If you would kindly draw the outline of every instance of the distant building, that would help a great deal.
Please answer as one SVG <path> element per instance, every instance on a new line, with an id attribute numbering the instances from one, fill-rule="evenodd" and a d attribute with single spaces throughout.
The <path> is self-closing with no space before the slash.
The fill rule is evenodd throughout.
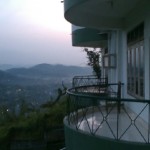
<path id="1" fill-rule="evenodd" d="M 64 120 L 66 143 L 66 150 L 100 150 L 98 149 L 106 150 L 114 149 L 121 150 L 133 149 L 140 150 L 146 150 L 150 149 L 150 71 L 150 0 L 64 0 L 64 13 L 65 19 L 69 21 L 72 25 L 72 46 L 100 48 L 102 50 L 103 72 L 103 78 L 107 78 L 107 82 L 99 84 L 99 88 L 108 89 L 106 97 L 100 93 L 94 96 L 94 88 L 89 81 L 91 76 L 75 78 L 80 83 L 74 85 L 73 89 L 68 91 L 69 98 L 68 103 L 68 115 Z M 108 94 L 111 91 L 115 91 L 117 95 L 113 97 Z M 119 80 L 122 84 L 119 90 Z M 79 84 L 86 80 L 86 84 Z M 90 84 L 90 89 L 88 88 Z M 118 93 L 120 94 L 118 98 Z"/>

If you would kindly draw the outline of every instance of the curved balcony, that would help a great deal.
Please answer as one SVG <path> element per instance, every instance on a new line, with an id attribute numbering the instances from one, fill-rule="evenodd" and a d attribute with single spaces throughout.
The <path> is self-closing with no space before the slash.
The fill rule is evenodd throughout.
<path id="1" fill-rule="evenodd" d="M 72 33 L 72 45 L 74 46 L 87 47 L 102 48 L 107 47 L 108 43 L 107 44 L 108 37 L 107 33 L 100 34 L 100 30 L 93 29 L 87 28 L 79 28 L 75 30 Z"/>
<path id="2" fill-rule="evenodd" d="M 125 20 L 129 15 L 129 14 L 133 9 L 135 10 L 139 10 L 135 8 L 137 5 L 141 0 L 96 0 L 64 0 L 65 16 L 66 20 L 67 20 L 73 24 L 78 26 L 82 26 L 95 28 L 110 29 L 123 28 L 125 25 Z"/>
<path id="3" fill-rule="evenodd" d="M 67 109 L 68 115 L 64 120 L 65 128 L 66 146 L 68 150 L 76 150 L 74 149 L 83 150 L 98 150 L 101 148 L 107 150 L 113 149 L 124 150 L 129 149 L 146 150 L 150 150 L 150 119 L 149 115 L 150 107 L 150 100 L 127 99 L 121 98 L 121 88 L 122 84 L 108 84 L 105 79 L 100 80 L 96 83 L 96 79 L 90 80 L 90 84 L 87 83 L 89 77 L 80 79 L 80 77 L 77 78 L 74 78 L 74 87 L 68 90 L 68 102 Z M 136 112 L 133 107 L 137 107 Z"/>

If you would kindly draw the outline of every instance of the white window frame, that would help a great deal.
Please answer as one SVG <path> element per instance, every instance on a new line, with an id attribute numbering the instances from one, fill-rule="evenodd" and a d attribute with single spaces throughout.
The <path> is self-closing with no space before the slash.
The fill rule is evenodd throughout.
<path id="1" fill-rule="evenodd" d="M 103 57 L 103 67 L 106 68 L 115 68 L 116 66 L 116 54 L 105 54 Z"/>
<path id="2" fill-rule="evenodd" d="M 144 98 L 144 67 L 144 40 L 137 42 L 128 46 L 127 59 L 127 67 L 128 69 L 127 74 L 128 84 L 127 88 L 128 94 L 129 94 L 135 97 L 140 98 Z"/>

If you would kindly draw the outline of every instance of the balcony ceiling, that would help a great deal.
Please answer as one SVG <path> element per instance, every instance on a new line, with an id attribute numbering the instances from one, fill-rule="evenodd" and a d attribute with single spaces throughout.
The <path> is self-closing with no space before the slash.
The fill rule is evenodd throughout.
<path id="1" fill-rule="evenodd" d="M 104 29 L 108 29 L 123 28 L 125 24 L 124 20 L 128 15 L 136 6 L 140 0 L 64 0 L 65 14 L 65 16 L 66 20 L 67 20 L 73 24 L 80 26 L 91 27 Z"/>

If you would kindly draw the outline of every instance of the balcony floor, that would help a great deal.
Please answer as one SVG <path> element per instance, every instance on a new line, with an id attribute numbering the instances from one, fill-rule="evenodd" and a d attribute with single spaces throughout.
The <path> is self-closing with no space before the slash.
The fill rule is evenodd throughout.
<path id="1" fill-rule="evenodd" d="M 77 129 L 91 134 L 94 135 L 115 139 L 126 141 L 136 142 L 149 143 L 149 127 L 147 122 L 143 120 L 140 116 L 143 112 L 138 114 L 136 114 L 129 109 L 125 108 L 121 109 L 120 113 L 118 115 L 117 113 L 117 109 L 115 108 L 111 108 L 107 110 L 104 106 L 103 109 L 99 110 L 100 109 L 96 109 L 96 111 L 92 109 L 80 112 L 84 114 L 83 117 L 80 113 L 80 116 L 76 125 L 76 127 Z"/>

